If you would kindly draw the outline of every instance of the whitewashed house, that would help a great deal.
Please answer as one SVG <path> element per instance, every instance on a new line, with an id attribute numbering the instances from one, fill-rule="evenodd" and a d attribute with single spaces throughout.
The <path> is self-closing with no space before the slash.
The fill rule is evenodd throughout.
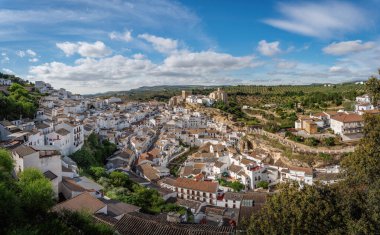
<path id="1" fill-rule="evenodd" d="M 60 191 L 60 184 L 62 180 L 62 173 L 61 156 L 58 150 L 51 146 L 32 146 L 20 145 L 12 150 L 12 156 L 15 162 L 14 170 L 16 174 L 25 170 L 29 168 L 35 168 L 40 170 L 52 183 L 54 192 L 57 198 Z"/>

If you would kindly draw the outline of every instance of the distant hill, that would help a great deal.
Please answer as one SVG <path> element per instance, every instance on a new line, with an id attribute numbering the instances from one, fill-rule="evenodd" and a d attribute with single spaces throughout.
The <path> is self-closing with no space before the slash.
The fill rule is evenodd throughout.
<path id="1" fill-rule="evenodd" d="M 160 86 L 144 86 L 126 91 L 110 91 L 103 93 L 99 93 L 88 95 L 85 96 L 88 97 L 96 97 L 117 96 L 125 96 L 129 94 L 147 92 L 160 92 L 173 91 L 192 90 L 197 89 L 195 90 L 210 89 L 218 87 L 216 86 L 210 86 L 190 85 L 180 85 L 176 86 L 172 85 L 162 85 Z"/>
<path id="2" fill-rule="evenodd" d="M 128 91 L 114 91 L 103 93 L 91 95 L 87 95 L 86 97 L 106 97 L 117 96 L 130 101 L 145 101 L 154 100 L 166 102 L 173 96 L 180 95 L 182 90 L 192 91 L 195 94 L 202 94 L 206 95 L 216 88 L 218 86 L 205 86 L 191 85 L 169 86 L 164 85 L 160 86 L 144 86 L 136 89 L 132 89 Z"/>
<path id="3" fill-rule="evenodd" d="M 327 83 L 318 83 L 307 85 L 276 85 L 272 86 L 264 85 L 236 85 L 214 86 L 187 85 L 169 86 L 161 85 L 163 86 L 145 86 L 127 91 L 114 91 L 86 96 L 89 97 L 104 97 L 117 96 L 125 98 L 127 100 L 132 100 L 145 101 L 154 99 L 161 101 L 167 101 L 171 96 L 180 95 L 182 90 L 193 91 L 194 94 L 200 94 L 207 95 L 218 87 L 220 87 L 226 92 L 231 95 L 243 95 L 248 96 L 285 94 L 286 93 L 307 93 L 320 92 L 324 93 L 347 92 L 355 92 L 359 93 L 363 92 L 364 86 L 355 84 L 355 82 L 349 82 L 337 84 Z"/>

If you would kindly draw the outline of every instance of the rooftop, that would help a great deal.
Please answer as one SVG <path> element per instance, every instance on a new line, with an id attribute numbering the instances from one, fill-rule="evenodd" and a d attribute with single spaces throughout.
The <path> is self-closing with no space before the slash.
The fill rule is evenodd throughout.
<path id="1" fill-rule="evenodd" d="M 177 178 L 175 186 L 182 188 L 195 190 L 199 191 L 212 193 L 216 193 L 216 192 L 218 188 L 218 184 L 217 182 L 205 181 L 195 181 L 191 179 L 183 178 Z"/>
<path id="2" fill-rule="evenodd" d="M 53 207 L 54 212 L 55 211 L 67 210 L 76 211 L 85 211 L 91 214 L 93 214 L 97 212 L 106 206 L 106 204 L 92 196 L 89 193 L 85 192 L 73 198 L 60 203 Z"/>

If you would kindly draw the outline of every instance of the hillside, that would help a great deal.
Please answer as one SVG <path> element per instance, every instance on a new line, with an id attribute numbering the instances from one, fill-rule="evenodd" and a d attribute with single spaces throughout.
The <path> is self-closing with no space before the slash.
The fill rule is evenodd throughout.
<path id="1" fill-rule="evenodd" d="M 338 94 L 344 99 L 350 100 L 357 95 L 364 93 L 364 85 L 361 85 L 353 83 L 342 83 L 328 86 L 323 84 L 301 85 L 284 85 L 272 86 L 250 85 L 224 86 L 198 86 L 194 85 L 172 86 L 145 86 L 127 91 L 115 91 L 91 95 L 91 97 L 121 96 L 129 100 L 147 101 L 153 99 L 161 101 L 166 101 L 175 95 L 179 95 L 182 90 L 186 90 L 191 91 L 195 94 L 202 94 L 206 95 L 218 87 L 220 87 L 231 96 L 235 96 L 240 103 L 248 105 L 275 103 L 279 104 L 283 104 L 291 102 L 297 97 L 301 97 L 309 94 L 311 95 L 321 93 L 333 95 Z"/>
<path id="2" fill-rule="evenodd" d="M 184 85 L 182 86 L 144 86 L 136 89 L 132 89 L 128 91 L 114 91 L 98 94 L 90 95 L 87 97 L 104 97 L 117 96 L 125 98 L 126 100 L 135 101 L 146 101 L 153 100 L 164 101 L 168 101 L 172 96 L 179 95 L 182 90 L 192 91 L 198 94 L 202 93 L 207 94 L 217 87 L 204 86 L 188 85 Z"/>
<path id="3" fill-rule="evenodd" d="M 0 120 L 6 119 L 9 120 L 13 120 L 21 118 L 33 118 L 35 114 L 38 107 L 38 101 L 41 96 L 39 92 L 34 90 L 34 85 L 20 78 L 13 75 L 9 75 L 0 73 L 0 78 L 1 78 L 13 81 L 11 86 L 4 86 L 0 85 Z"/>

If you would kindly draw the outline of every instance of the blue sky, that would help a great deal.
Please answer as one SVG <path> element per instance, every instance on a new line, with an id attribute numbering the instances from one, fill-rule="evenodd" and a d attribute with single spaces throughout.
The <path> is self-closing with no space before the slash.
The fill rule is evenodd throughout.
<path id="1" fill-rule="evenodd" d="M 155 1 L 99 0 L 1 0 L 0 5 L 0 60 L 2 72 L 11 73 L 33 81 L 42 80 L 50 83 L 55 87 L 63 87 L 75 92 L 84 94 L 114 90 L 126 90 L 142 86 L 188 84 L 216 85 L 231 84 L 300 84 L 340 82 L 364 79 L 375 73 L 380 64 L 380 21 L 378 12 L 380 0 L 334 1 L 265 1 L 189 0 L 177 1 L 159 0 Z"/>

